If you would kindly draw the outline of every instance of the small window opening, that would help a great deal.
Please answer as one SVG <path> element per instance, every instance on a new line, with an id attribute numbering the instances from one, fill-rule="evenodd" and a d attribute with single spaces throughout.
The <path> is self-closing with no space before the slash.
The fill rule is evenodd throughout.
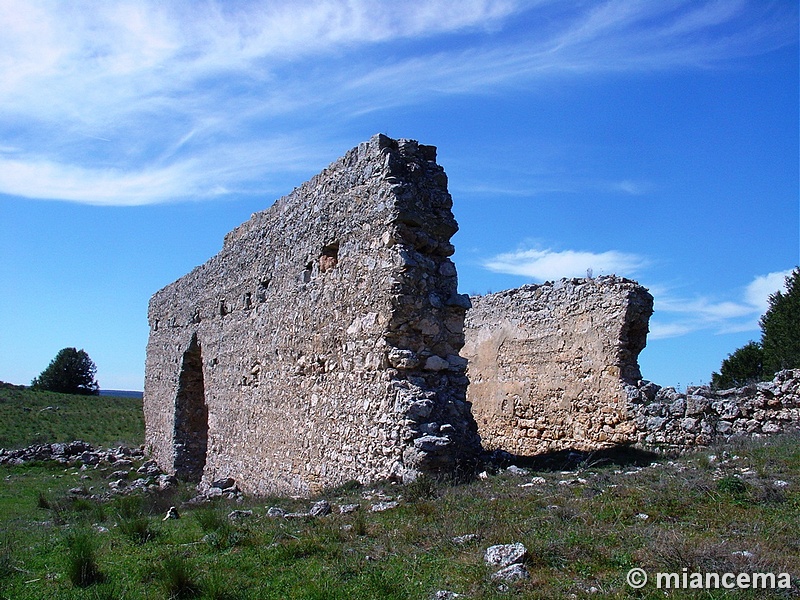
<path id="1" fill-rule="evenodd" d="M 313 263 L 310 262 L 306 264 L 305 268 L 301 274 L 301 279 L 302 283 L 309 283 L 312 277 Z"/>
<path id="2" fill-rule="evenodd" d="M 267 295 L 267 291 L 270 281 L 269 279 L 265 279 L 260 282 L 256 294 L 257 300 L 260 302 L 265 302 Z"/>
<path id="3" fill-rule="evenodd" d="M 320 257 L 319 258 L 320 273 L 324 273 L 331 270 L 337 266 L 338 262 L 339 242 L 334 242 L 334 243 L 324 246 Z"/>

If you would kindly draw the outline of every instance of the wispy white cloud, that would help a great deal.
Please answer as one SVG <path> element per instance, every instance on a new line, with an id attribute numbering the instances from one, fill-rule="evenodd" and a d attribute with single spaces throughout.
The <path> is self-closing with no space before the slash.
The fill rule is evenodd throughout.
<path id="1" fill-rule="evenodd" d="M 116 206 L 129 206 L 150 204 L 188 198 L 199 199 L 217 197 L 233 192 L 250 193 L 277 192 L 268 179 L 257 176 L 267 172 L 313 171 L 324 156 L 308 148 L 297 140 L 279 137 L 253 144 L 222 145 L 193 153 L 193 157 L 167 161 L 163 165 L 156 161 L 135 169 L 106 166 L 85 167 L 71 163 L 59 163 L 40 157 L 28 157 L 24 160 L 4 157 L 0 152 L 0 190 L 6 194 L 30 198 L 66 200 L 96 205 Z"/>
<path id="2" fill-rule="evenodd" d="M 485 261 L 484 267 L 494 272 L 528 277 L 536 281 L 553 280 L 566 277 L 584 277 L 590 271 L 596 275 L 613 274 L 631 276 L 641 269 L 647 262 L 642 256 L 612 250 L 598 253 L 586 251 L 566 250 L 561 251 L 529 249 L 497 255 Z"/>
<path id="3" fill-rule="evenodd" d="M 699 331 L 709 331 L 717 334 L 759 331 L 758 319 L 768 309 L 768 297 L 779 290 L 785 291 L 785 278 L 792 271 L 788 270 L 754 277 L 752 281 L 738 292 L 738 300 L 720 300 L 703 297 L 688 298 L 675 296 L 668 289 L 652 290 L 655 300 L 655 311 L 650 328 L 650 339 L 675 337 Z"/>
<path id="4" fill-rule="evenodd" d="M 554 179 L 552 175 L 536 174 L 520 178 L 518 172 L 515 177 L 520 179 L 515 186 L 510 186 L 504 183 L 494 184 L 484 182 L 476 183 L 459 183 L 452 187 L 453 193 L 507 196 L 516 197 L 529 197 L 547 194 L 564 194 L 609 193 L 620 194 L 626 196 L 641 196 L 651 191 L 653 187 L 649 182 L 629 179 L 617 181 L 595 181 L 583 179 L 568 174 Z"/>
<path id="5" fill-rule="evenodd" d="M 290 2 L 221 2 L 89 1 L 79 4 L 29 0 L 0 0 L 0 131 L 5 143 L 0 193 L 95 202 L 99 196 L 149 202 L 196 195 L 191 190 L 219 189 L 217 171 L 208 167 L 214 149 L 224 146 L 234 164 L 252 164 L 249 154 L 260 138 L 295 137 L 299 128 L 319 131 L 302 145 L 308 156 L 317 153 L 321 137 L 329 136 L 358 114 L 416 103 L 435 94 L 488 93 L 501 86 L 528 87 L 547 77 L 709 66 L 738 56 L 762 53 L 792 41 L 791 27 L 781 10 L 754 1 L 656 2 L 617 0 L 573 6 L 553 0 L 433 0 L 422 3 L 375 2 L 370 0 L 326 0 Z M 279 165 L 269 161 L 255 165 L 252 173 L 233 167 L 224 188 L 236 189 L 243 180 L 266 176 Z M 609 183 L 622 193 L 641 194 L 642 183 L 627 180 Z M 120 184 L 119 194 L 89 193 L 97 176 L 109 190 Z M 52 174 L 52 180 L 24 182 L 23 173 Z M 103 148 L 93 148 L 77 140 L 104 142 Z M 304 163 L 303 152 L 289 154 Z"/>

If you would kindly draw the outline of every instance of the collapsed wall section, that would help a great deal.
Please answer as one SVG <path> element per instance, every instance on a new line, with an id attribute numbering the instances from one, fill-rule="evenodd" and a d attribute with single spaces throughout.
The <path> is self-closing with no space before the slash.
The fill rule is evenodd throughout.
<path id="1" fill-rule="evenodd" d="M 172 471 L 187 463 L 205 482 L 232 476 L 244 492 L 307 494 L 354 479 L 363 482 L 389 478 L 409 479 L 421 472 L 451 471 L 471 461 L 479 451 L 479 440 L 466 398 L 465 361 L 457 355 L 463 343 L 463 321 L 469 298 L 458 295 L 451 237 L 457 230 L 445 173 L 435 160 L 436 148 L 376 135 L 227 235 L 221 252 L 187 275 L 156 293 L 150 303 L 144 401 L 147 446 L 163 470 Z M 193 414 L 207 440 L 191 447 L 206 455 L 186 457 L 187 423 L 184 414 Z M 195 400 L 191 413 L 185 409 L 186 397 L 198 398 L 198 385 L 205 406 Z M 206 410 L 205 421 L 196 417 Z"/>
<path id="2" fill-rule="evenodd" d="M 643 381 L 628 387 L 629 409 L 636 426 L 636 441 L 639 446 L 675 452 L 727 442 L 734 438 L 756 437 L 800 430 L 800 369 L 777 372 L 772 381 L 760 382 L 740 388 L 715 390 L 707 386 L 692 386 L 682 393 L 671 387 L 661 387 L 651 382 Z"/>
<path id="3" fill-rule="evenodd" d="M 541 285 L 527 285 L 520 288 L 474 298 L 465 323 L 465 345 L 461 353 L 469 362 L 468 374 L 470 381 L 468 394 L 485 450 L 498 449 L 524 456 L 565 449 L 591 450 L 635 441 L 635 425 L 627 409 L 626 384 L 635 384 L 641 377 L 637 360 L 645 344 L 654 299 L 646 289 L 629 280 L 612 275 L 593 279 L 567 279 Z"/>

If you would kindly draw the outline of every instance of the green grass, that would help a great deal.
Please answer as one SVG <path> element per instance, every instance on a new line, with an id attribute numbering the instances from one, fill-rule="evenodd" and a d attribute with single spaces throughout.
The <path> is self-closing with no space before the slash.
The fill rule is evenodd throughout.
<path id="1" fill-rule="evenodd" d="M 185 484 L 165 493 L 95 499 L 70 493 L 76 487 L 103 496 L 115 466 L 103 464 L 84 470 L 51 462 L 0 467 L 0 599 L 128 599 L 199 598 L 224 600 L 275 599 L 426 599 L 444 588 L 470 598 L 663 598 L 665 593 L 652 585 L 635 592 L 624 581 L 633 566 L 654 572 L 790 572 L 796 589 L 772 597 L 800 597 L 800 435 L 787 435 L 766 440 L 742 442 L 641 468 L 587 461 L 569 475 L 553 469 L 530 473 L 543 476 L 547 483 L 521 488 L 530 478 L 502 473 L 461 485 L 423 478 L 408 487 L 384 486 L 379 490 L 393 497 L 404 496 L 398 508 L 382 513 L 368 513 L 370 489 L 351 481 L 323 495 L 333 504 L 361 503 L 360 512 L 307 520 L 271 519 L 265 513 L 274 504 L 290 511 L 308 510 L 314 499 L 246 499 L 243 504 L 221 501 L 197 508 L 180 508 L 182 519 L 161 521 L 168 508 L 190 498 L 194 491 Z M 143 436 L 141 401 L 127 398 L 83 397 L 0 388 L 0 447 L 21 447 L 34 443 L 83 439 L 97 445 L 140 444 Z M 529 579 L 500 590 L 482 556 L 489 545 L 519 541 L 527 546 Z M 764 590 L 692 592 L 672 589 L 669 598 L 769 598 Z M 227 515 L 233 509 L 253 509 L 252 517 L 231 521 Z M 451 538 L 472 532 L 481 539 L 457 546 Z"/>
<path id="2" fill-rule="evenodd" d="M 39 391 L 0 388 L 0 448 L 14 449 L 37 443 L 69 442 L 75 440 L 84 440 L 94 444 L 108 447 L 123 444 L 140 446 L 144 438 L 142 400 L 134 398 L 120 398 L 105 396 L 81 396 Z"/>
<path id="3" fill-rule="evenodd" d="M 537 472 L 547 483 L 524 488 L 518 486 L 531 478 L 500 473 L 468 484 L 455 485 L 425 479 L 413 487 L 383 486 L 384 494 L 404 496 L 398 508 L 381 513 L 369 513 L 368 488 L 349 483 L 324 495 L 333 505 L 360 502 L 360 512 L 306 520 L 273 519 L 265 516 L 270 505 L 296 512 L 310 507 L 313 499 L 248 499 L 243 503 L 220 501 L 196 509 L 180 508 L 181 519 L 161 521 L 168 507 L 191 497 L 192 490 L 183 486 L 169 494 L 114 498 L 99 502 L 70 496 L 68 489 L 84 485 L 94 493 L 104 493 L 113 464 L 82 471 L 50 463 L 0 468 L 0 598 L 103 598 L 150 599 L 177 598 L 256 599 L 429 599 L 438 590 L 449 589 L 470 598 L 665 598 L 652 584 L 637 592 L 626 586 L 625 575 L 632 566 L 655 572 L 790 572 L 796 589 L 770 597 L 799 597 L 800 586 L 800 437 L 794 435 L 729 446 L 642 468 L 613 465 L 589 466 L 569 475 L 556 471 Z M 530 580 L 511 584 L 506 592 L 490 579 L 493 570 L 482 562 L 488 545 L 518 541 L 527 545 Z M 695 592 L 672 589 L 669 598 L 770 598 L 764 590 Z M 231 522 L 227 516 L 231 510 L 250 508 L 254 516 Z M 472 532 L 481 539 L 457 546 L 451 538 Z M 85 565 L 86 579 L 76 579 L 75 563 Z"/>

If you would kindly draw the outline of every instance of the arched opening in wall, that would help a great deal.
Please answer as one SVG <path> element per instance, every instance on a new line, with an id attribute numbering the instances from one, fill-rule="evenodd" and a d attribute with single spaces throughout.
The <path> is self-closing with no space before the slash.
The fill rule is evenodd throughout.
<path id="1" fill-rule="evenodd" d="M 174 432 L 174 467 L 176 476 L 187 481 L 196 482 L 201 479 L 205 465 L 208 441 L 208 411 L 205 398 L 201 348 L 195 333 L 183 357 L 180 370 L 178 390 L 175 403 Z"/>

